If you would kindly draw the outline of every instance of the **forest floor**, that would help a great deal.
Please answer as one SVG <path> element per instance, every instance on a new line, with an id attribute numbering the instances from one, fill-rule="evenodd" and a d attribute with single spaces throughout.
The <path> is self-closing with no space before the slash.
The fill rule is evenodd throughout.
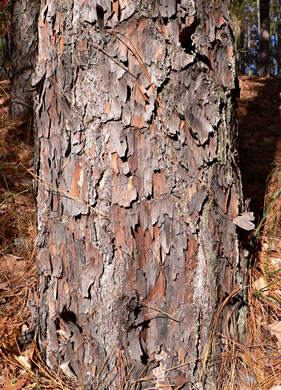
<path id="1" fill-rule="evenodd" d="M 240 165 L 245 199 L 249 199 L 249 209 L 254 212 L 256 219 L 256 229 L 244 238 L 250 254 L 248 295 L 249 309 L 247 329 L 247 336 L 242 346 L 235 340 L 229 340 L 229 348 L 221 365 L 221 374 L 218 380 L 218 389 L 273 389 L 274 385 L 281 385 L 281 224 L 280 220 L 281 198 L 281 78 L 263 78 L 255 76 L 240 76 L 241 95 L 238 104 L 239 142 Z M 8 390 L 35 389 L 71 389 L 71 385 L 63 378 L 62 373 L 52 373 L 45 366 L 34 341 L 36 336 L 30 332 L 31 311 L 34 304 L 37 277 L 35 257 L 36 221 L 32 179 L 33 165 L 33 151 L 32 122 L 24 120 L 9 121 L 9 81 L 0 81 L 0 88 L 0 388 Z"/>

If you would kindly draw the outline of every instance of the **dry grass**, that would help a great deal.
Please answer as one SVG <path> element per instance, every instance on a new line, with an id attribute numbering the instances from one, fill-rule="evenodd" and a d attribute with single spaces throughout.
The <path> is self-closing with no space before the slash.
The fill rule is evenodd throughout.
<path id="1" fill-rule="evenodd" d="M 281 378 L 281 311 L 281 222 L 280 218 L 281 208 L 281 165 L 277 164 L 273 169 L 269 180 L 267 192 L 265 199 L 265 208 L 264 217 L 260 224 L 259 228 L 263 229 L 258 244 L 259 250 L 257 254 L 257 258 L 250 274 L 250 278 L 251 288 L 249 292 L 249 308 L 250 312 L 249 323 L 249 334 L 251 337 L 251 344 L 255 345 L 255 356 L 262 374 L 261 389 L 268 389 L 274 384 L 281 384 Z"/>
<path id="2" fill-rule="evenodd" d="M 231 390 L 264 390 L 271 389 L 281 384 L 281 262 L 281 223 L 280 219 L 281 207 L 281 165 L 276 164 L 273 169 L 269 180 L 265 199 L 264 216 L 261 220 L 252 238 L 253 251 L 251 260 L 252 264 L 249 270 L 248 311 L 246 342 L 242 345 L 233 340 L 227 340 L 228 349 L 225 354 L 221 367 L 218 389 Z"/>
<path id="3" fill-rule="evenodd" d="M 36 330 L 32 321 L 31 311 L 36 308 L 36 287 L 35 240 L 36 233 L 35 222 L 35 208 L 32 191 L 32 176 L 24 170 L 23 165 L 32 170 L 33 148 L 30 135 L 30 125 L 24 121 L 8 121 L 9 87 L 8 82 L 0 82 L 0 256 L 0 389 L 61 389 L 70 390 L 76 388 L 63 376 L 62 372 L 51 372 L 45 365 L 36 344 Z M 226 390 L 269 389 L 281 383 L 281 324 L 280 320 L 281 308 L 281 225 L 280 221 L 281 205 L 281 167 L 278 155 L 268 185 L 265 199 L 264 216 L 252 238 L 254 249 L 252 256 L 252 266 L 249 271 L 249 288 L 248 292 L 249 306 L 247 341 L 243 346 L 234 340 L 226 340 L 227 349 L 223 355 L 220 367 L 217 388 Z M 128 375 L 124 356 L 119 352 L 115 371 L 120 379 L 120 389 L 125 388 Z M 144 381 L 154 383 L 153 378 L 144 376 L 131 385 Z M 217 358 L 209 355 L 208 364 L 217 364 Z M 106 382 L 111 380 L 108 376 Z"/>

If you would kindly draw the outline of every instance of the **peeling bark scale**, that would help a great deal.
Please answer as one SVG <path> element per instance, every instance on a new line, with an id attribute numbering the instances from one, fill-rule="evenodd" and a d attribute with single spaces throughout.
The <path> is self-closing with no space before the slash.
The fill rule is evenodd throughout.
<path id="1" fill-rule="evenodd" d="M 40 338 L 48 364 L 52 367 L 59 365 L 64 372 L 88 388 L 121 388 L 143 377 L 148 378 L 137 383 L 135 389 L 167 384 L 188 388 L 214 388 L 217 367 L 207 368 L 207 376 L 201 378 L 202 358 L 206 350 L 214 316 L 219 305 L 235 287 L 243 286 L 245 265 L 240 256 L 236 228 L 232 221 L 243 210 L 240 174 L 237 167 L 236 130 L 234 110 L 237 89 L 232 35 L 227 0 L 93 0 L 41 0 L 37 69 L 34 84 L 37 88 L 36 107 L 37 146 L 36 173 L 40 178 L 37 185 L 39 293 Z M 241 293 L 225 307 L 217 325 L 217 331 L 237 339 L 243 326 L 243 297 Z M 220 354 L 223 350 L 223 339 L 217 338 L 213 344 L 213 353 Z"/>

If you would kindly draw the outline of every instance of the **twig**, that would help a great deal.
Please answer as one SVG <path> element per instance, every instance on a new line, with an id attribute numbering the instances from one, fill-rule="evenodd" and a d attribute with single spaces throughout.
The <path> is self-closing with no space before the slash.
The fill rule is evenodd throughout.
<path id="1" fill-rule="evenodd" d="M 12 101 L 11 99 L 11 104 L 16 103 L 20 104 L 21 105 L 25 106 L 29 108 L 33 108 L 33 106 L 24 102 L 21 100 L 17 99 L 13 99 Z"/>
<path id="2" fill-rule="evenodd" d="M 168 317 L 170 319 L 178 323 L 180 323 L 180 321 L 172 317 L 169 313 L 165 312 L 162 310 L 154 306 L 145 304 L 143 306 L 157 311 Z"/>
<path id="3" fill-rule="evenodd" d="M 89 42 L 89 45 L 94 47 L 102 52 L 107 56 L 115 63 L 119 66 L 129 74 L 135 79 L 137 79 L 137 76 L 135 75 L 126 68 L 125 66 L 115 59 L 101 47 L 100 46 L 95 44 L 91 42 Z"/>

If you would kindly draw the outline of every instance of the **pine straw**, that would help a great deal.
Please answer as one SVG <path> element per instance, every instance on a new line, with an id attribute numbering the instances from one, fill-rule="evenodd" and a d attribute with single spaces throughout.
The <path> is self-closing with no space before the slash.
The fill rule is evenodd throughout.
<path id="1" fill-rule="evenodd" d="M 259 242 L 260 248 L 250 274 L 249 308 L 250 312 L 249 325 L 249 334 L 255 355 L 259 368 L 262 373 L 260 387 L 262 389 L 268 389 L 275 384 L 281 383 L 281 316 L 281 221 L 280 217 L 281 211 L 281 163 L 275 165 L 269 180 L 267 194 L 265 198 L 265 210 L 264 217 L 260 225 L 261 230 L 263 226 L 261 237 Z"/>
<path id="2" fill-rule="evenodd" d="M 248 315 L 246 341 L 243 345 L 233 340 L 227 340 L 227 347 L 221 367 L 217 388 L 227 390 L 249 390 L 265 390 L 281 384 L 281 264 L 281 223 L 280 219 L 281 207 L 281 165 L 276 162 L 269 179 L 267 193 L 265 199 L 264 216 L 256 230 L 252 239 L 253 251 L 252 260 L 252 266 L 249 270 Z"/>

